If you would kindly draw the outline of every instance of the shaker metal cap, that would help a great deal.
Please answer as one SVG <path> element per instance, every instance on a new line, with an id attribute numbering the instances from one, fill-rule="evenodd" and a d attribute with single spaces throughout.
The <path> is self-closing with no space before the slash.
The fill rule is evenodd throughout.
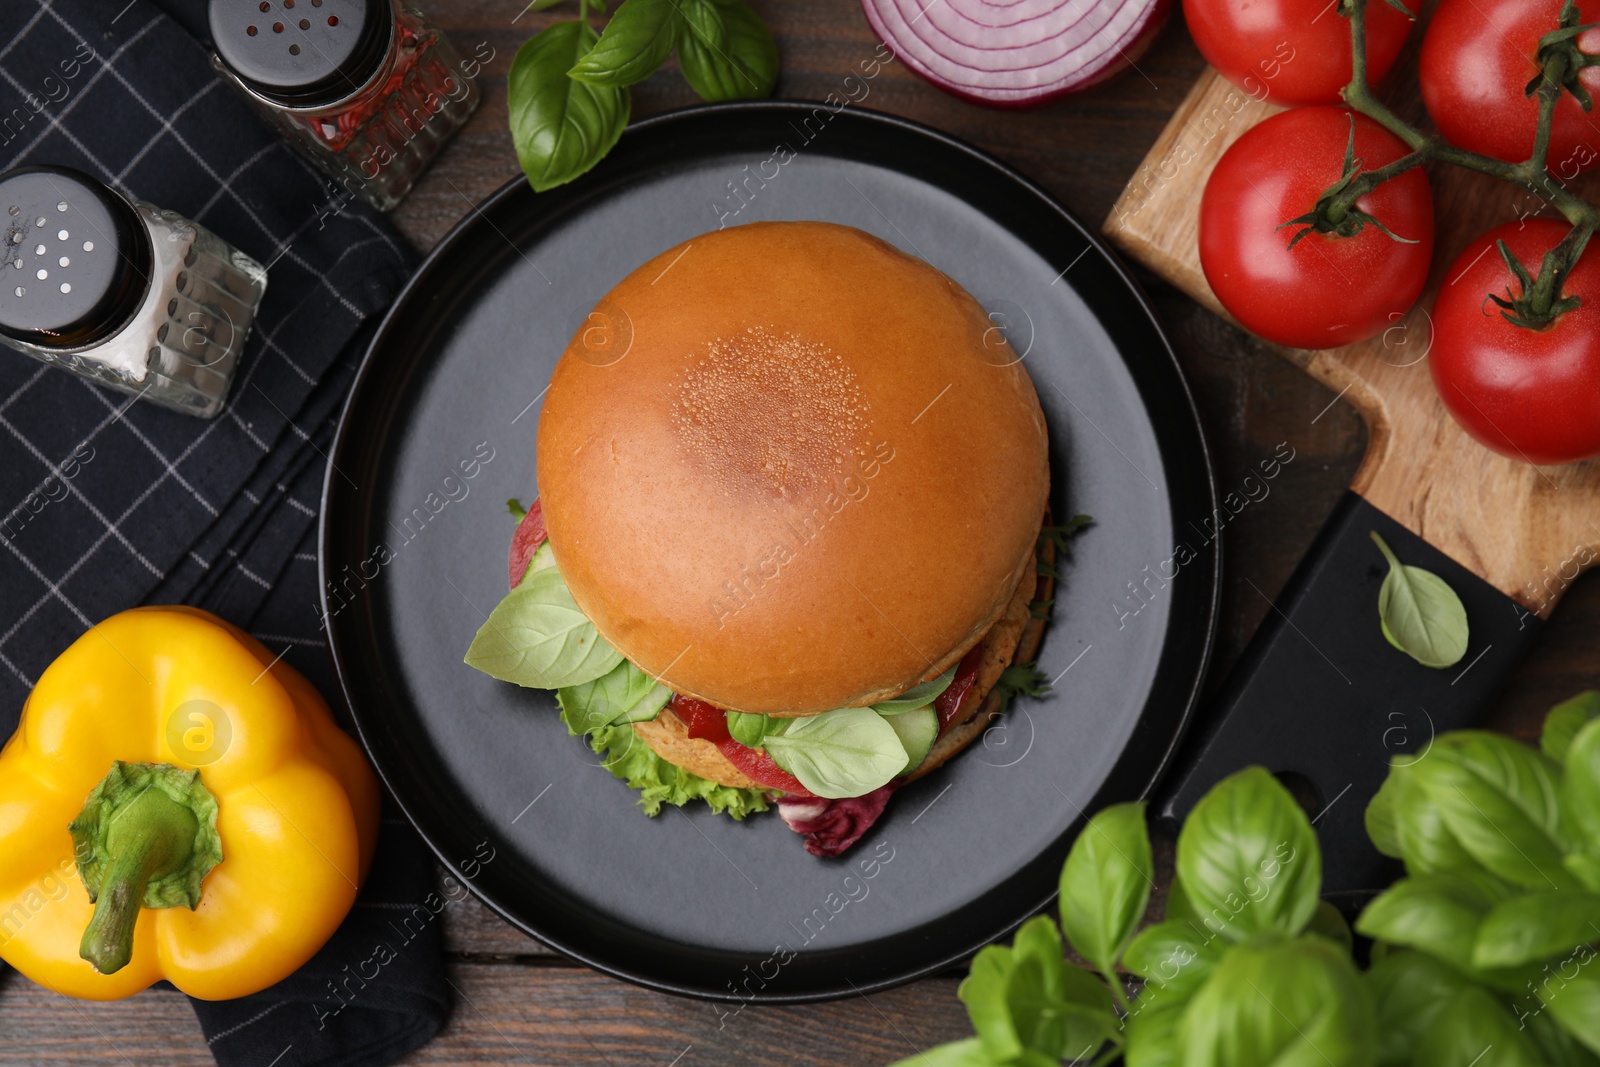
<path id="1" fill-rule="evenodd" d="M 151 271 L 152 252 L 144 226 L 130 203 L 99 180 L 65 167 L 31 166 L 0 173 L 0 315 L 0 334 L 48 347 L 69 348 L 90 344 L 115 331 L 133 315 L 143 298 Z"/>
<path id="2" fill-rule="evenodd" d="M 261 95 L 287 106 L 323 106 L 355 94 L 379 67 L 386 56 L 394 19 L 389 0 L 209 0 L 209 28 L 217 54 L 230 71 Z"/>

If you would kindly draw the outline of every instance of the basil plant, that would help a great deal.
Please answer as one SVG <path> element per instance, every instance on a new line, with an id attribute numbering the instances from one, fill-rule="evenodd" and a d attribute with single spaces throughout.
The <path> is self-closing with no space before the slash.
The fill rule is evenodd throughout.
<path id="1" fill-rule="evenodd" d="M 1282 785 L 1262 767 L 1247 768 L 1220 783 L 1199 803 L 1181 828 L 1164 920 L 1139 930 L 1153 887 L 1151 848 L 1141 804 L 1111 806 L 1091 819 L 1072 848 L 1060 877 L 1060 927 L 1047 915 L 1026 922 L 1011 945 L 984 948 L 959 989 L 977 1036 L 910 1056 L 895 1067 L 1047 1067 L 1065 1062 L 1136 1067 L 1600 1067 L 1600 778 L 1600 693 L 1587 692 L 1551 709 L 1537 750 L 1503 734 L 1467 730 L 1438 736 L 1422 756 L 1400 755 L 1365 815 L 1369 835 L 1379 850 L 1404 862 L 1405 876 L 1365 906 L 1354 928 L 1371 941 L 1365 972 L 1352 959 L 1352 933 L 1334 907 L 1320 900 L 1321 854 L 1307 816 Z M 1088 967 L 1067 961 L 1063 950 L 1073 951 Z"/>

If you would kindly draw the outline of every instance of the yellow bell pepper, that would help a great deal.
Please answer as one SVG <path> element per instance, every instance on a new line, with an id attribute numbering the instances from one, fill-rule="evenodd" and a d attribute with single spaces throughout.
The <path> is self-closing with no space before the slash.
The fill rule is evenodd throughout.
<path id="1" fill-rule="evenodd" d="M 228 999 L 259 991 L 293 973 L 327 941 L 350 909 L 367 872 L 378 828 L 379 792 L 375 777 L 356 744 L 336 726 L 315 687 L 248 635 L 202 610 L 155 606 L 122 612 L 88 630 L 43 673 L 24 707 L 18 731 L 0 752 L 0 957 L 37 983 L 66 995 L 97 1000 L 127 997 L 163 978 L 198 999 Z"/>

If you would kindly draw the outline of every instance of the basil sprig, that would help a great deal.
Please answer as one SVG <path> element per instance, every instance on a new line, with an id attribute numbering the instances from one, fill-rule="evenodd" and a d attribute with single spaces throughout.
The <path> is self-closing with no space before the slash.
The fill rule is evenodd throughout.
<path id="1" fill-rule="evenodd" d="M 1041 1067 L 1064 1060 L 1101 1065 L 1243 1067 L 1485 1064 L 1593 1067 L 1600 1057 L 1600 695 L 1590 691 L 1559 705 L 1547 717 L 1539 751 L 1506 736 L 1470 730 L 1440 735 L 1424 758 L 1397 760 L 1366 814 L 1369 833 L 1380 851 L 1405 861 L 1407 875 L 1365 907 L 1355 929 L 1374 940 L 1371 969 L 1361 974 L 1351 962 L 1351 933 L 1331 904 L 1319 902 L 1320 858 L 1307 816 L 1271 774 L 1251 767 L 1219 783 L 1196 807 L 1180 830 L 1164 920 L 1136 933 L 1155 878 L 1142 806 L 1109 807 L 1091 818 L 1069 853 L 1061 879 L 1061 925 L 1069 947 L 1093 967 L 1063 966 L 1061 940 L 1048 916 L 1025 923 L 1012 945 L 984 948 L 959 990 L 978 1036 L 903 1059 L 896 1067 Z M 1119 966 L 1143 981 L 1131 998 L 1117 974 Z"/>
<path id="2" fill-rule="evenodd" d="M 1452 666 L 1462 659 L 1468 647 L 1468 622 L 1464 606 L 1456 593 L 1439 576 L 1422 568 L 1402 564 L 1381 537 L 1374 530 L 1370 535 L 1391 568 L 1379 591 L 1378 607 L 1382 632 L 1391 645 L 1428 667 L 1441 668 Z"/>
<path id="3" fill-rule="evenodd" d="M 1404 1003 L 1383 1014 L 1397 1029 L 1391 1043 L 1411 1061 L 1447 1063 L 1472 1041 L 1495 1043 L 1495 1055 L 1507 1063 L 1592 1064 L 1600 1048 L 1600 978 L 1594 967 L 1600 934 L 1600 718 L 1600 695 L 1590 691 L 1556 706 L 1545 719 L 1540 752 L 1503 735 L 1468 730 L 1439 736 L 1423 759 L 1396 761 L 1366 814 L 1369 834 L 1380 851 L 1405 861 L 1407 875 L 1370 903 L 1356 922 L 1357 930 L 1392 947 L 1370 977 L 1413 1003 L 1421 986 L 1434 991 L 1433 1006 L 1420 1020 L 1403 1020 Z"/>
<path id="4" fill-rule="evenodd" d="M 605 13 L 602 0 L 579 0 L 579 19 L 555 23 L 525 43 L 513 61 L 508 84 L 509 124 L 520 164 L 534 190 L 544 191 L 566 183 L 589 170 L 612 149 L 626 124 L 630 109 L 629 87 L 649 77 L 677 50 L 683 75 L 702 98 L 709 101 L 768 97 L 775 87 L 779 66 L 777 48 L 765 23 L 741 0 L 624 0 L 601 33 L 589 25 L 589 8 Z M 545 10 L 561 0 L 534 0 L 529 10 Z"/>
<path id="5" fill-rule="evenodd" d="M 532 572 L 498 604 L 478 631 L 465 656 L 466 663 L 498 679 L 533 688 L 558 689 L 590 683 L 616 668 L 624 659 L 601 635 L 574 601 L 558 568 L 553 566 Z"/>
<path id="6" fill-rule="evenodd" d="M 959 991 L 978 1036 L 904 1059 L 897 1067 L 1039 1067 L 1060 1062 L 1247 1067 L 1293 1064 L 1369 1067 L 1377 1061 L 1376 1006 L 1350 956 L 1348 935 L 1336 911 L 1319 907 L 1320 861 L 1309 819 L 1283 786 L 1262 768 L 1249 768 L 1217 784 L 1184 825 L 1177 844 L 1177 871 L 1168 899 L 1166 920 L 1135 935 L 1154 885 L 1154 863 L 1142 804 L 1108 807 L 1088 821 L 1071 850 L 1061 875 L 1060 927 L 1046 915 L 1025 923 L 1011 946 L 990 946 L 979 953 Z M 1119 965 L 1144 980 L 1137 999 L 1130 999 L 1118 971 Z M 1090 970 L 1064 961 L 1064 947 L 1090 962 Z"/>

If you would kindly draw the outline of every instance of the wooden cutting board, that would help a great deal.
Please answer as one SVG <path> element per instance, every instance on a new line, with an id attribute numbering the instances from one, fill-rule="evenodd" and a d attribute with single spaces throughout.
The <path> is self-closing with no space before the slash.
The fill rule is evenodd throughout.
<path id="1" fill-rule="evenodd" d="M 1454 167 L 1429 168 L 1436 209 L 1436 252 L 1428 286 L 1416 308 L 1377 339 L 1323 352 L 1285 349 L 1280 352 L 1359 409 L 1369 426 L 1369 447 L 1351 487 L 1366 500 L 1541 617 L 1547 616 L 1563 591 L 1600 553 L 1600 460 L 1555 467 L 1537 467 L 1494 454 L 1463 433 L 1438 400 L 1427 364 L 1433 299 L 1456 256 L 1475 237 L 1493 226 L 1538 214 L 1542 202 L 1508 184 Z M 1103 230 L 1121 249 L 1206 306 L 1227 318 L 1204 278 L 1199 260 L 1197 230 L 1201 194 L 1217 159 L 1249 127 L 1281 109 L 1251 97 L 1208 68 L 1172 118 L 1106 220 Z M 1412 122 L 1426 122 L 1415 83 L 1385 93 L 1393 107 Z"/>

